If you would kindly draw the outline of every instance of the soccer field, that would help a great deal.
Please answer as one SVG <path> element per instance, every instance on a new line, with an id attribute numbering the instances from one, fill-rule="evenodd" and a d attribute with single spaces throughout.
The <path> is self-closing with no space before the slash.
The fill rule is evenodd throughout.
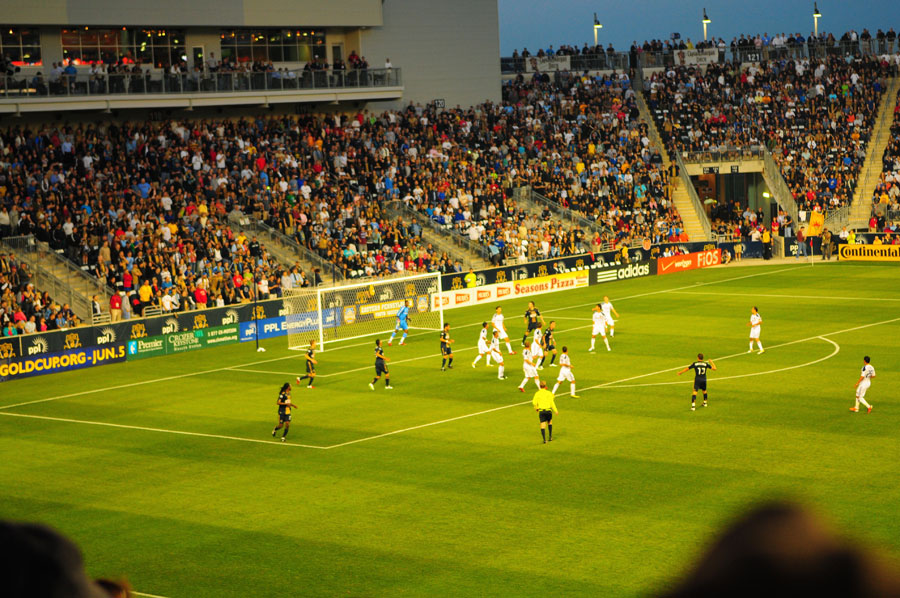
<path id="1" fill-rule="evenodd" d="M 437 332 L 414 333 L 406 346 L 386 347 L 394 390 L 371 389 L 374 337 L 330 345 L 320 353 L 316 389 L 293 386 L 294 419 L 286 444 L 271 438 L 279 386 L 303 371 L 303 352 L 287 350 L 285 337 L 264 342 L 267 352 L 257 354 L 249 343 L 0 384 L 0 517 L 45 522 L 62 530 L 81 546 L 92 576 L 127 576 L 138 592 L 160 596 L 632 596 L 654 591 L 686 567 L 723 523 L 750 504 L 767 497 L 793 497 L 825 514 L 855 536 L 900 555 L 900 438 L 896 389 L 900 379 L 900 279 L 895 265 L 816 264 L 714 268 L 539 296 L 535 302 L 548 320 L 557 320 L 557 347 L 568 344 L 581 399 L 558 394 L 553 443 L 542 444 L 530 384 L 520 393 L 524 300 L 501 303 L 517 356 L 505 356 L 508 380 L 497 380 L 496 367 L 471 367 L 481 322 L 493 315 L 490 307 L 447 311 L 456 356 L 453 369 L 441 373 Z M 701 351 L 719 367 L 709 375 L 710 408 L 690 412 L 691 374 L 674 375 Z M 591 309 L 606 293 L 620 314 L 609 353 L 598 338 L 597 353 L 589 353 Z M 864 354 L 878 371 L 868 395 L 873 413 L 849 413 Z M 760 307 L 765 354 L 748 353 L 748 319 L 752 305 Z M 559 369 L 546 367 L 540 374 L 551 386 Z"/>

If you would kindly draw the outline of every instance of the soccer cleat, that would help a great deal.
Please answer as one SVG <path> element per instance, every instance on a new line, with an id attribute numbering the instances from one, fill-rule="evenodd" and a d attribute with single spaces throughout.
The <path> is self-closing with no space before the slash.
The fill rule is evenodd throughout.
<path id="1" fill-rule="evenodd" d="M 505 376 L 499 376 L 498 379 L 501 380 L 505 380 L 508 378 Z"/>
<path id="2" fill-rule="evenodd" d="M 849 410 L 852 412 L 857 412 L 860 410 L 856 407 L 851 407 Z"/>
<path id="3" fill-rule="evenodd" d="M 548 439 L 548 442 L 552 442 L 553 441 L 552 437 Z"/>
<path id="4" fill-rule="evenodd" d="M 551 362 L 550 367 L 557 367 L 557 364 L 556 363 L 552 363 Z"/>
<path id="5" fill-rule="evenodd" d="M 309 385 L 308 384 L 307 389 L 313 389 L 316 388 L 312 385 Z"/>
<path id="6" fill-rule="evenodd" d="M 870 405 L 867 409 L 867 413 L 871 413 L 872 409 L 873 409 L 873 405 Z"/>
<path id="7" fill-rule="evenodd" d="M 758 354 L 762 354 L 766 351 L 764 349 L 760 349 L 758 352 Z"/>
<path id="8" fill-rule="evenodd" d="M 514 355 L 517 354 L 516 351 L 510 351 L 509 353 L 510 355 Z"/>
<path id="9" fill-rule="evenodd" d="M 542 366 L 538 366 L 537 370 L 538 368 L 538 370 L 542 370 L 545 368 Z"/>
<path id="10" fill-rule="evenodd" d="M 453 366 L 452 365 L 448 365 L 448 369 L 453 369 Z"/>
<path id="11" fill-rule="evenodd" d="M 691 411 L 695 411 L 695 406 L 693 403 L 691 406 Z"/>
<path id="12" fill-rule="evenodd" d="M 476 364 L 474 362 L 472 365 L 472 368 L 476 368 Z"/>
<path id="13" fill-rule="evenodd" d="M 751 347 L 748 351 L 748 353 L 752 353 L 753 351 L 753 350 Z"/>
<path id="14" fill-rule="evenodd" d="M 702 408 L 703 406 L 704 408 L 708 406 L 708 404 L 705 400 L 702 404 Z"/>
<path id="15" fill-rule="evenodd" d="M 570 397 L 573 398 L 581 398 L 580 395 L 570 394 Z"/>
<path id="16" fill-rule="evenodd" d="M 545 440 L 543 440 L 542 443 L 545 444 L 548 442 Z"/>
<path id="17" fill-rule="evenodd" d="M 374 391 L 375 389 L 374 385 L 373 383 L 369 383 L 369 385 L 368 385 L 370 389 Z"/>
<path id="18" fill-rule="evenodd" d="M 390 341 L 386 344 L 389 346 L 392 346 L 392 341 Z"/>
<path id="19" fill-rule="evenodd" d="M 277 429 L 275 430 L 273 430 L 272 435 L 273 439 L 276 435 Z"/>
<path id="20" fill-rule="evenodd" d="M 441 367 L 441 371 L 445 371 L 446 369 L 445 367 Z"/>
<path id="21" fill-rule="evenodd" d="M 300 377 L 296 377 L 296 382 L 299 386 L 301 383 L 301 379 Z"/>
<path id="22" fill-rule="evenodd" d="M 282 437 L 281 438 L 281 442 L 286 442 L 286 438 L 284 436 Z"/>
<path id="23" fill-rule="evenodd" d="M 607 347 L 607 351 L 611 351 L 611 348 L 609 347 Z"/>
<path id="24" fill-rule="evenodd" d="M 588 352 L 593 352 L 596 350 L 593 347 L 589 349 Z"/>
<path id="25" fill-rule="evenodd" d="M 395 387 L 390 386 L 386 386 L 385 388 L 386 390 L 390 390 L 394 388 Z"/>
<path id="26" fill-rule="evenodd" d="M 401 346 L 405 345 L 405 342 L 401 341 L 399 344 L 399 346 Z"/>
<path id="27" fill-rule="evenodd" d="M 518 386 L 518 389 L 519 391 L 524 393 L 525 392 L 524 388 L 520 386 L 519 388 Z"/>

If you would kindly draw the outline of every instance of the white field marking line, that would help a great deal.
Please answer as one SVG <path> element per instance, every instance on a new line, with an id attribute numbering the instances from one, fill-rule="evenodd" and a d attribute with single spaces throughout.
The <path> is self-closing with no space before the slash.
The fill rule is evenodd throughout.
<path id="1" fill-rule="evenodd" d="M 837 355 L 840 351 L 840 347 L 836 342 L 821 336 L 815 338 L 817 338 L 834 345 L 834 350 L 827 356 L 802 364 L 777 369 L 738 375 L 734 375 L 723 377 L 715 377 L 714 380 L 719 381 L 749 377 L 765 375 L 807 367 L 827 360 Z M 687 379 L 677 381 L 654 383 L 613 385 L 606 387 L 612 389 L 661 386 L 685 384 L 690 384 L 694 380 Z"/>
<path id="2" fill-rule="evenodd" d="M 900 317 L 841 330 L 795 340 L 770 346 L 768 350 L 791 345 L 806 342 L 813 339 L 826 337 L 895 322 L 900 321 Z M 675 367 L 639 375 L 616 381 L 613 381 L 580 389 L 581 391 L 607 387 L 620 383 L 664 373 L 680 370 L 684 366 L 677 366 Z M 751 352 L 747 351 L 716 358 L 714 360 L 723 360 L 749 354 Z"/>
<path id="3" fill-rule="evenodd" d="M 282 357 L 256 361 L 238 365 L 182 374 L 136 382 L 121 385 L 88 390 L 9 405 L 0 406 L 0 410 L 4 410 L 29 405 L 121 389 L 194 376 L 220 372 L 231 369 L 268 363 L 290 359 L 298 359 L 296 355 Z M 783 272 L 789 270 L 799 269 L 810 266 L 794 266 L 786 268 L 737 277 L 667 289 L 618 298 L 617 301 L 630 299 L 710 285 Z M 595 305 L 595 302 L 561 308 L 548 310 L 544 313 L 555 312 Z M 358 343 L 351 345 L 345 345 L 334 349 L 348 348 L 370 344 L 371 342 Z M 461 325 L 456 328 L 464 328 L 481 325 L 477 323 Z"/>
<path id="4" fill-rule="evenodd" d="M 701 291 L 697 292 L 685 291 L 672 291 L 676 294 L 693 295 L 729 296 L 742 297 L 756 297 L 779 298 L 802 299 L 822 300 L 826 301 L 833 300 L 866 301 L 900 302 L 900 298 L 880 298 L 858 297 L 830 296 L 789 295 L 785 294 L 770 294 L 748 293 L 730 293 L 708 292 Z"/>
<path id="5" fill-rule="evenodd" d="M 64 418 L 38 415 L 3 412 L 0 416 L 16 417 L 70 423 L 75 423 L 141 431 L 165 433 L 179 435 L 249 442 L 256 443 L 281 445 L 282 443 L 276 440 L 269 440 L 238 437 L 223 435 L 155 428 L 95 421 Z M 290 446 L 313 449 L 324 449 L 329 447 L 291 443 Z"/>
<path id="6" fill-rule="evenodd" d="M 523 405 L 533 403 L 530 400 L 517 403 L 505 405 L 473 413 L 410 427 L 381 434 L 362 438 L 330 446 L 324 447 L 327 450 L 333 449 L 403 433 L 415 430 L 460 420 Z"/>
<path id="7" fill-rule="evenodd" d="M 137 596 L 141 596 L 149 598 L 165 598 L 167 597 L 146 593 L 140 592 L 132 590 L 131 593 L 132 594 Z"/>

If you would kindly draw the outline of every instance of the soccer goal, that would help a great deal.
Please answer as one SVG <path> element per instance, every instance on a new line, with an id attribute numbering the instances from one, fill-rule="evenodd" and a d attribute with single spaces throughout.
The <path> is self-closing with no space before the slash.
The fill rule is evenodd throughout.
<path id="1" fill-rule="evenodd" d="M 283 298 L 289 349 L 299 350 L 306 347 L 311 340 L 317 340 L 321 351 L 330 343 L 392 332 L 396 324 L 396 313 L 406 304 L 409 310 L 408 321 L 410 330 L 440 330 L 443 325 L 443 307 L 440 272 L 400 278 L 377 280 L 356 284 L 314 289 L 291 289 L 285 291 Z"/>

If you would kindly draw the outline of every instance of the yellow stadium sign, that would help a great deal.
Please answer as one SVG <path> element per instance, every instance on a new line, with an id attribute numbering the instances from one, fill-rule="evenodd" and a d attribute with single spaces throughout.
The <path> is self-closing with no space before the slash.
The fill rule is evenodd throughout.
<path id="1" fill-rule="evenodd" d="M 900 261 L 900 245 L 886 245 L 882 246 L 872 245 L 848 245 L 841 245 L 839 249 L 839 259 L 851 261 Z"/>

